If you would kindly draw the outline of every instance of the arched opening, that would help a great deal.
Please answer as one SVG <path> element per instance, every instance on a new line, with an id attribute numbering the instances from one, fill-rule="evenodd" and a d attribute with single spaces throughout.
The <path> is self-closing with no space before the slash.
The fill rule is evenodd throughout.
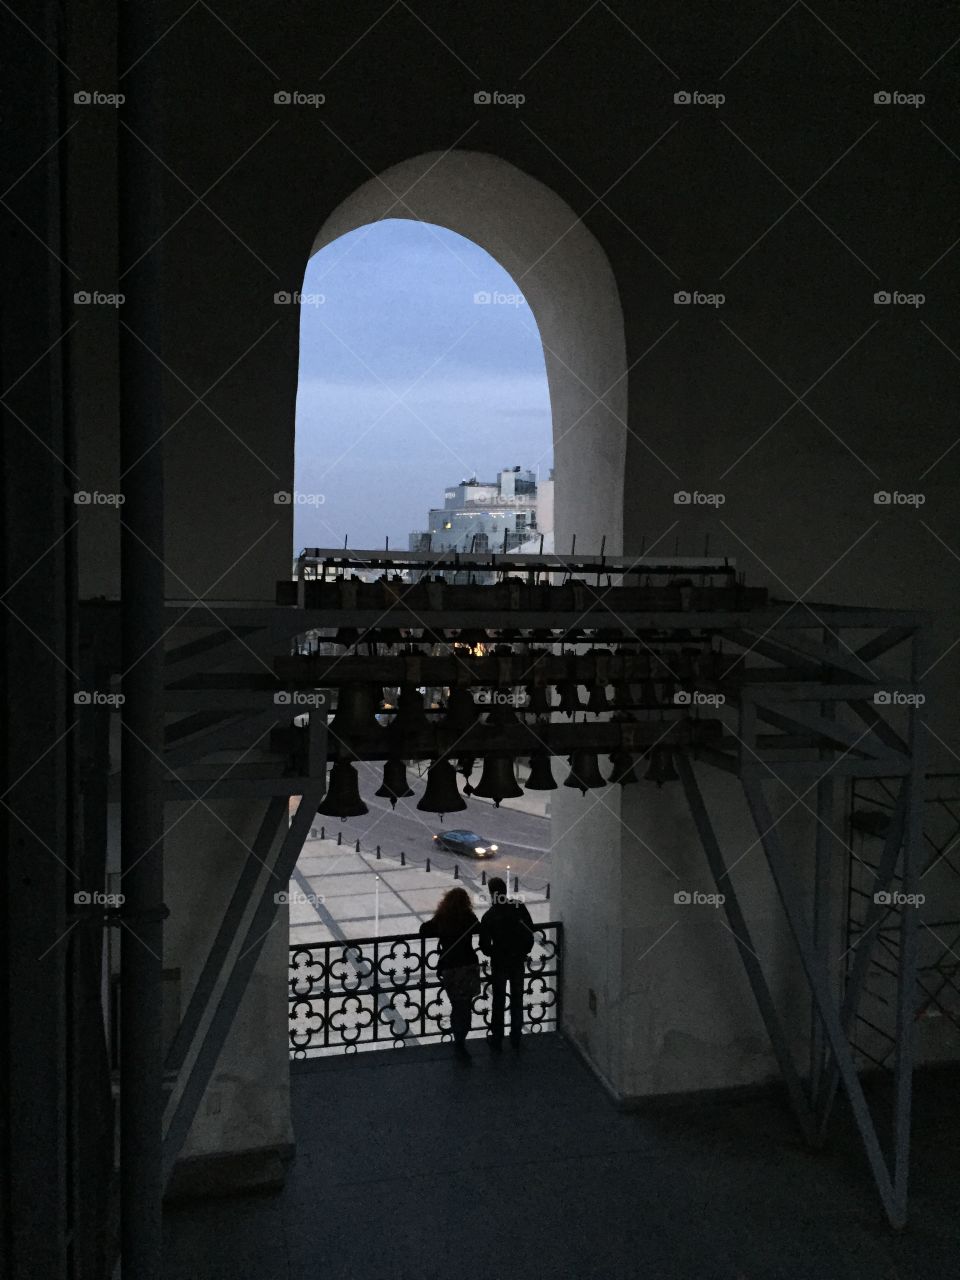
<path id="1" fill-rule="evenodd" d="M 567 204 L 542 184 L 506 162 L 476 152 L 429 153 L 404 162 L 361 186 L 326 220 L 313 246 L 312 263 L 330 252 L 348 254 L 376 231 L 403 223 L 425 223 L 440 240 L 453 236 L 477 248 L 496 263 L 502 282 L 481 277 L 473 293 L 522 293 L 541 344 L 549 396 L 549 428 L 555 475 L 553 535 L 560 554 L 575 538 L 578 551 L 621 552 L 627 392 L 623 316 L 611 267 L 601 247 Z M 308 266 L 302 293 L 301 376 L 310 358 L 305 337 L 313 329 L 328 330 L 323 274 Z M 564 829 L 576 820 L 579 843 L 594 826 L 616 827 L 615 810 L 607 807 L 584 822 L 566 795 L 553 797 L 552 828 L 544 841 L 554 850 Z M 337 507 L 310 513 L 314 528 L 327 531 L 319 544 L 342 545 L 344 532 L 350 534 L 350 547 L 359 547 L 367 540 L 345 524 L 339 501 Z M 297 489 L 307 494 L 325 489 L 320 476 L 310 476 L 310 443 L 298 441 Z M 309 413 L 310 390 L 301 385 L 297 430 L 302 431 Z M 372 357 L 361 362 L 389 396 L 390 371 L 371 368 Z M 416 917 L 393 917 L 389 932 L 416 927 Z M 378 782 L 368 770 L 362 795 L 367 799 Z M 397 483 L 407 483 L 413 473 L 407 457 Z M 455 465 L 469 477 L 474 459 L 461 458 Z M 361 499 L 361 486 L 356 484 L 345 505 Z M 297 547 L 316 544 L 295 530 Z M 373 854 L 376 834 L 364 842 L 364 853 Z M 326 334 L 335 348 L 343 347 L 342 336 Z M 529 459 L 515 454 L 509 461 L 529 466 Z M 496 824 L 492 809 L 484 816 L 488 827 Z M 376 931 L 380 926 L 380 906 L 376 905 Z M 352 839 L 344 858 L 353 856 Z M 382 547 L 382 536 L 368 541 Z M 293 929 L 299 916 L 291 911 Z"/>

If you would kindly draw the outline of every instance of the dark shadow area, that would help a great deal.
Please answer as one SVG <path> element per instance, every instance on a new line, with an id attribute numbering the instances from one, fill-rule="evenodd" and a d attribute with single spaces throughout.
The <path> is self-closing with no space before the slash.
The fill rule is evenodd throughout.
<path id="1" fill-rule="evenodd" d="M 500 1280 L 505 1277 L 688 1280 L 936 1280 L 956 1275 L 960 1244 L 953 1189 L 960 1173 L 960 1153 L 951 1139 L 960 1111 L 956 1071 L 918 1073 L 911 1226 L 900 1236 L 887 1229 L 851 1126 L 840 1116 L 828 1150 L 816 1154 L 802 1147 L 789 1115 L 773 1097 L 637 1112 L 619 1111 L 561 1036 L 525 1037 L 523 1052 L 494 1057 L 478 1044 L 470 1067 L 455 1064 L 446 1045 L 295 1063 L 292 1074 L 297 1154 L 281 1194 L 168 1206 L 166 1280 L 313 1280 L 447 1280 Z"/>

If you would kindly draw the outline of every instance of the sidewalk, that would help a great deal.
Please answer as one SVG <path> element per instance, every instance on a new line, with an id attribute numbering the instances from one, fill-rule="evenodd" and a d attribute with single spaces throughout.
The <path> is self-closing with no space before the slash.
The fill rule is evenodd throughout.
<path id="1" fill-rule="evenodd" d="M 483 866 L 461 866 L 459 878 L 454 877 L 452 866 L 433 864 L 428 872 L 423 861 L 402 865 L 397 857 L 376 858 L 375 851 L 356 852 L 353 845 L 338 845 L 334 839 L 307 839 L 290 884 L 290 943 L 298 944 L 416 932 L 421 922 L 431 916 L 443 892 L 458 885 L 477 897 L 475 909 L 479 913 L 488 903 L 487 892 L 481 882 Z M 519 893 L 537 924 L 551 920 L 551 905 L 542 890 L 530 894 L 521 881 Z"/>

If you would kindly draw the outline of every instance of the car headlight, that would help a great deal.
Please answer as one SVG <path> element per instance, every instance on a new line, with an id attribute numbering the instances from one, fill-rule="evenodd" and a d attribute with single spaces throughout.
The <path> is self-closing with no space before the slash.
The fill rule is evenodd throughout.
<path id="1" fill-rule="evenodd" d="M 483 846 L 475 846 L 474 852 L 478 854 L 482 854 L 486 852 L 486 848 Z"/>
<path id="2" fill-rule="evenodd" d="M 489 848 L 491 852 L 496 852 L 498 849 L 498 845 L 494 844 L 492 844 Z"/>

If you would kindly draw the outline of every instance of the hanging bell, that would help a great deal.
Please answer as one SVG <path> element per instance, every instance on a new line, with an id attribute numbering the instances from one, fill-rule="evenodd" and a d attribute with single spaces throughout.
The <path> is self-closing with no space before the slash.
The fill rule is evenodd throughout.
<path id="1" fill-rule="evenodd" d="M 333 642 L 344 647 L 349 648 L 356 644 L 359 638 L 359 633 L 356 627 L 340 627 L 337 632 Z"/>
<path id="2" fill-rule="evenodd" d="M 559 705 L 560 713 L 572 716 L 578 711 L 582 709 L 582 705 L 579 695 L 578 684 L 574 681 L 563 681 L 556 686 L 560 698 Z"/>
<path id="3" fill-rule="evenodd" d="M 447 760 L 442 759 L 433 762 L 428 769 L 426 789 L 416 808 L 422 811 L 443 814 L 447 812 L 463 811 L 467 806 L 457 787 L 456 775 L 452 766 Z"/>
<path id="4" fill-rule="evenodd" d="M 645 776 L 645 780 L 654 781 L 659 788 L 665 782 L 677 781 L 679 776 L 676 772 L 673 763 L 673 752 L 671 748 L 666 746 L 656 746 L 652 749 L 650 766 Z"/>
<path id="5" fill-rule="evenodd" d="M 526 690 L 527 700 L 523 709 L 526 713 L 541 716 L 549 715 L 552 709 L 548 692 L 544 686 L 527 685 Z"/>
<path id="6" fill-rule="evenodd" d="M 606 686 L 598 684 L 590 688 L 586 711 L 596 714 L 604 713 L 610 710 L 611 706 L 607 697 Z"/>
<path id="7" fill-rule="evenodd" d="M 530 759 L 530 769 L 525 788 L 527 790 L 551 790 L 557 788 L 557 783 L 553 776 L 550 761 L 550 757 L 546 752 L 533 754 Z"/>
<path id="8" fill-rule="evenodd" d="M 446 708 L 445 726 L 459 733 L 467 731 L 476 721 L 480 713 L 469 691 L 464 688 L 455 687 L 450 690 Z"/>
<path id="9" fill-rule="evenodd" d="M 634 757 L 628 751 L 618 750 L 610 754 L 609 759 L 613 769 L 608 776 L 610 783 L 617 783 L 624 786 L 636 783 L 640 780 L 635 771 Z"/>
<path id="10" fill-rule="evenodd" d="M 375 717 L 380 709 L 382 698 L 382 687 L 364 683 L 348 683 L 339 688 L 337 710 L 329 725 L 329 733 L 334 741 L 347 744 L 358 737 L 364 737 L 379 728 Z"/>
<path id="11" fill-rule="evenodd" d="M 482 797 L 492 799 L 497 808 L 503 799 L 522 796 L 523 789 L 517 784 L 512 756 L 496 753 L 484 757 L 483 770 L 479 784 L 472 790 L 472 794 Z"/>
<path id="12" fill-rule="evenodd" d="M 465 779 L 464 794 L 468 796 L 473 794 L 473 789 L 469 782 L 469 779 L 475 767 L 475 759 L 472 757 L 460 757 L 457 762 L 456 772 L 462 775 Z"/>
<path id="13" fill-rule="evenodd" d="M 408 783 L 406 767 L 405 763 L 399 759 L 387 759 L 384 768 L 382 785 L 374 794 L 378 797 L 390 799 L 391 808 L 395 808 L 398 799 L 410 797 L 414 794 Z"/>
<path id="14" fill-rule="evenodd" d="M 596 753 L 585 751 L 574 751 L 570 759 L 571 771 L 564 782 L 564 786 L 575 787 L 585 794 L 587 790 L 602 787 L 608 785 L 600 772 Z"/>
<path id="15" fill-rule="evenodd" d="M 355 767 L 347 761 L 335 761 L 332 766 L 327 793 L 318 807 L 317 813 L 322 815 L 342 818 L 361 816 L 369 812 L 359 793 L 359 784 Z"/>
<path id="16" fill-rule="evenodd" d="M 422 696 L 413 686 L 401 686 L 397 702 L 397 713 L 390 727 L 404 733 L 415 733 L 430 727 L 424 709 Z"/>

